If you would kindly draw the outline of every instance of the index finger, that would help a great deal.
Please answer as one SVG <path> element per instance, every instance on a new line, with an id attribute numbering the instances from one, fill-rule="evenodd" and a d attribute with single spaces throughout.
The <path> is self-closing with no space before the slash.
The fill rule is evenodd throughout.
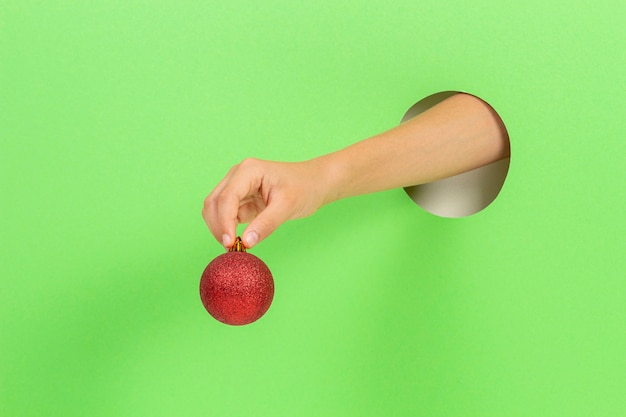
<path id="1" fill-rule="evenodd" d="M 220 226 L 220 222 L 218 222 L 218 198 L 230 180 L 233 174 L 237 170 L 238 165 L 231 167 L 231 168 L 223 179 L 219 182 L 205 199 L 202 211 L 202 215 L 205 222 L 210 231 L 216 240 L 226 246 L 228 246 L 233 242 L 225 241 L 224 236 L 227 232 Z"/>
<path id="2" fill-rule="evenodd" d="M 209 227 L 216 238 L 228 247 L 233 242 L 235 237 L 237 224 L 239 223 L 238 214 L 241 203 L 249 197 L 253 196 L 259 191 L 262 179 L 262 175 L 259 170 L 244 166 L 240 164 L 231 170 L 227 176 L 208 197 L 209 202 L 208 221 Z"/>

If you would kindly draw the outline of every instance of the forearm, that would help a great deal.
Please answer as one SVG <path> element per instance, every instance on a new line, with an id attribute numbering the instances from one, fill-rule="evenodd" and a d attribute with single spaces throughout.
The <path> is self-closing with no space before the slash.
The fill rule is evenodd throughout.
<path id="1" fill-rule="evenodd" d="M 448 177 L 486 165 L 509 156 L 508 137 L 500 119 L 489 105 L 472 95 L 458 94 L 451 97 L 418 116 L 388 131 L 357 143 L 341 150 L 313 160 L 323 167 L 329 187 L 328 202 L 347 197 L 401 187 L 425 183 Z"/>

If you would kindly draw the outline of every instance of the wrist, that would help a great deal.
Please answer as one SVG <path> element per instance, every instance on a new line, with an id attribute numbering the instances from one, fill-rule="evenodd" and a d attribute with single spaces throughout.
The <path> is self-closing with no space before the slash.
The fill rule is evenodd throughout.
<path id="1" fill-rule="evenodd" d="M 322 206 L 343 198 L 347 197 L 345 184 L 349 182 L 347 178 L 348 170 L 346 165 L 337 151 L 330 154 L 324 155 L 308 161 L 315 166 L 315 169 L 318 174 L 315 180 L 321 193 Z"/>

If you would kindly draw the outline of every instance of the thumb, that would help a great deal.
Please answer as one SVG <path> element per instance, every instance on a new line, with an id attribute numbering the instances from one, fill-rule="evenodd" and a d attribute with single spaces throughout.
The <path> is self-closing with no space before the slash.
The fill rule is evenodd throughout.
<path id="1" fill-rule="evenodd" d="M 269 205 L 256 216 L 249 224 L 244 231 L 243 236 L 244 245 L 249 249 L 267 237 L 282 224 L 289 219 L 290 211 L 289 205 L 274 201 L 274 203 Z"/>

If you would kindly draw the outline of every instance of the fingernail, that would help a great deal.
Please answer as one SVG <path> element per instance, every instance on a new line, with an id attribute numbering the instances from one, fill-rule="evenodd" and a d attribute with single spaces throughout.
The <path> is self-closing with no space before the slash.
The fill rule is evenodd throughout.
<path id="1" fill-rule="evenodd" d="M 233 243 L 230 236 L 228 234 L 224 234 L 222 237 L 222 242 L 224 246 L 224 247 L 228 247 L 232 246 Z"/>
<path id="2" fill-rule="evenodd" d="M 258 241 L 258 234 L 254 231 L 249 231 L 251 232 L 247 232 L 245 236 L 244 235 L 245 244 L 247 247 L 251 247 L 255 245 Z"/>

